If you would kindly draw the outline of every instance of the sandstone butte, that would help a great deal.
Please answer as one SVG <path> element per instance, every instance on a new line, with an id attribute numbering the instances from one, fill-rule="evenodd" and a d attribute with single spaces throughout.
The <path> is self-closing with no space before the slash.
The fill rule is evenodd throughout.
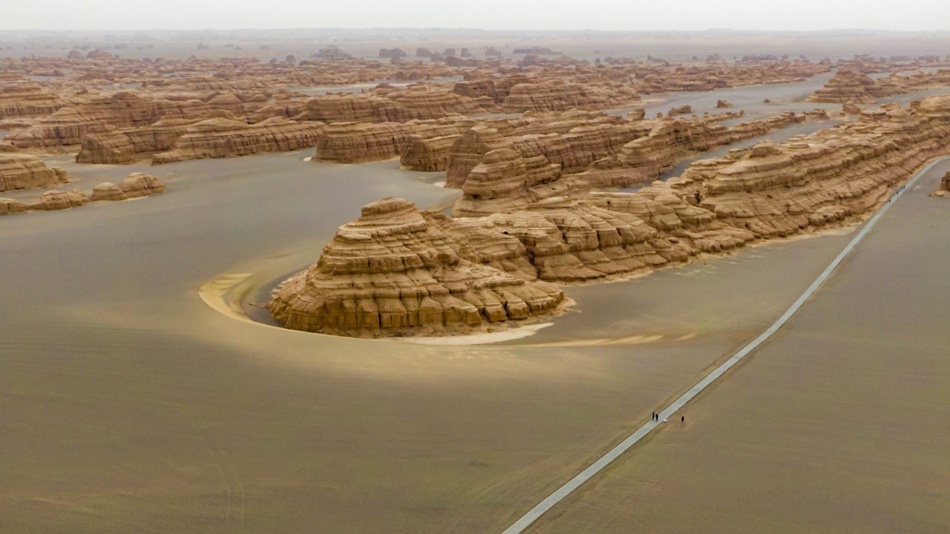
<path id="1" fill-rule="evenodd" d="M 517 280 L 547 296 L 529 308 L 534 316 L 552 313 L 561 299 L 555 287 L 538 282 L 568 283 L 609 280 L 688 259 L 701 253 L 722 253 L 756 240 L 786 237 L 862 219 L 887 199 L 892 189 L 911 177 L 929 159 L 950 152 L 950 96 L 930 97 L 906 110 L 894 104 L 861 115 L 857 120 L 779 143 L 762 142 L 724 157 L 694 162 L 681 177 L 654 183 L 634 193 L 591 192 L 581 185 L 563 186 L 556 180 L 543 185 L 551 194 L 529 202 L 503 203 L 469 194 L 458 203 L 484 216 L 448 218 L 438 213 L 420 213 L 404 200 L 388 199 L 366 206 L 360 219 L 341 227 L 315 266 L 283 283 L 268 306 L 277 321 L 289 328 L 349 335 L 374 336 L 447 333 L 462 324 L 474 329 L 524 316 L 501 312 L 506 306 L 496 292 L 472 294 L 473 288 L 493 288 Z M 489 152 L 488 166 L 501 161 L 515 179 L 503 181 L 511 191 L 527 189 L 546 169 L 532 171 L 531 159 L 508 147 Z M 430 297 L 432 291 L 442 298 L 447 294 L 468 304 Z M 458 284 L 448 288 L 447 279 Z M 525 198 L 521 192 L 509 197 Z M 491 209 L 477 206 L 484 201 Z"/>
<path id="2" fill-rule="evenodd" d="M 0 151 L 0 192 L 43 187 L 50 187 L 67 182 L 66 170 L 56 167 L 48 167 L 38 156 Z"/>
<path id="3" fill-rule="evenodd" d="M 275 319 L 288 328 L 318 332 L 350 335 L 415 333 L 420 331 L 435 334 L 466 331 L 474 327 L 555 311 L 564 300 L 563 292 L 553 284 L 517 276 L 511 272 L 530 271 L 523 245 L 513 237 L 504 238 L 478 229 L 457 229 L 454 221 L 435 213 L 421 213 L 410 203 L 402 199 L 387 198 L 364 206 L 360 218 L 341 227 L 326 248 L 318 263 L 281 284 L 268 306 Z"/>

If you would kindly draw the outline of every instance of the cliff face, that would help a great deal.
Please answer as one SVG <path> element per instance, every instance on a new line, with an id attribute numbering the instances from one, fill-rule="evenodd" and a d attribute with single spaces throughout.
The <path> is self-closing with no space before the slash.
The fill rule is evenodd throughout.
<path id="1" fill-rule="evenodd" d="M 48 187 L 67 182 L 66 171 L 60 168 L 47 166 L 39 157 L 26 154 L 0 152 L 0 192 L 5 191 L 44 187 Z"/>
<path id="2" fill-rule="evenodd" d="M 516 261 L 523 256 L 521 244 L 514 238 L 502 239 L 474 236 L 462 240 L 445 229 L 452 223 L 437 215 L 423 215 L 407 200 L 387 198 L 365 206 L 359 219 L 340 228 L 317 264 L 283 283 L 268 306 L 275 319 L 288 328 L 318 332 L 376 336 L 415 332 L 442 333 L 467 330 L 474 327 L 553 312 L 563 299 L 563 292 L 548 283 L 520 279 L 490 264 Z M 466 255 L 466 244 L 479 240 L 490 245 L 475 255 Z"/>

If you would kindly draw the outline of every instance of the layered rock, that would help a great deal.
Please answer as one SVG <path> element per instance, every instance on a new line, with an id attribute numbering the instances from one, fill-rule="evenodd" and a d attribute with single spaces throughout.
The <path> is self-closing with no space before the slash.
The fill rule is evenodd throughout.
<path id="1" fill-rule="evenodd" d="M 301 120 L 329 122 L 407 122 L 413 120 L 425 120 L 438 119 L 457 114 L 470 114 L 482 111 L 482 107 L 473 99 L 442 89 L 417 85 L 402 90 L 380 85 L 373 94 L 330 94 L 312 98 L 307 101 L 303 112 L 294 118 Z"/>
<path id="2" fill-rule="evenodd" d="M 50 211 L 59 210 L 63 210 L 81 206 L 89 202 L 89 198 L 84 192 L 76 190 L 67 192 L 56 190 L 44 192 L 39 201 L 28 205 L 28 210 Z"/>
<path id="3" fill-rule="evenodd" d="M 412 121 L 405 123 L 335 123 L 327 126 L 317 141 L 315 160 L 343 163 L 356 163 L 387 160 L 398 157 L 412 146 L 427 139 L 450 136 L 457 136 L 472 124 L 467 121 L 456 122 L 449 120 L 442 121 Z"/>
<path id="4" fill-rule="evenodd" d="M 369 336 L 421 333 L 437 334 L 461 331 L 553 312 L 564 299 L 561 290 L 544 282 L 523 280 L 491 264 L 508 264 L 515 270 L 525 251 L 517 238 L 499 239 L 495 236 L 479 236 L 479 230 L 470 228 L 465 232 L 452 232 L 450 221 L 443 216 L 420 213 L 410 202 L 400 199 L 387 198 L 364 207 L 360 218 L 341 227 L 325 249 L 318 263 L 281 284 L 268 306 L 275 319 L 288 328 L 317 332 Z M 476 254 L 469 253 L 469 245 L 475 241 L 482 245 Z M 470 234 L 462 240 L 456 234 Z"/>
<path id="5" fill-rule="evenodd" d="M 104 131 L 83 135 L 81 142 L 81 148 L 75 159 L 79 163 L 102 164 L 127 164 L 149 158 L 156 153 L 171 150 L 177 141 L 195 121 L 190 119 L 164 119 L 145 127 L 122 128 L 110 128 Z"/>
<path id="6" fill-rule="evenodd" d="M 536 83 L 521 83 L 513 86 L 501 105 L 506 112 L 543 111 L 562 111 L 573 109 L 594 110 L 615 108 L 633 105 L 639 101 L 641 97 L 627 86 L 588 86 L 555 80 Z"/>
<path id="7" fill-rule="evenodd" d="M 20 148 L 35 149 L 59 149 L 80 145 L 84 135 L 103 128 L 113 127 L 122 128 L 150 125 L 162 118 L 197 118 L 207 114 L 210 108 L 202 101 L 188 101 L 152 100 L 142 98 L 131 93 L 118 93 L 107 98 L 98 99 L 75 107 L 65 107 L 44 118 L 26 130 L 14 133 L 4 140 Z"/>
<path id="8" fill-rule="evenodd" d="M 0 120 L 29 117 L 41 117 L 51 114 L 67 104 L 58 95 L 36 84 L 26 83 L 19 83 L 15 84 L 0 86 Z"/>
<path id="9" fill-rule="evenodd" d="M 0 192 L 5 191 L 43 187 L 48 187 L 67 182 L 66 171 L 60 168 L 47 166 L 39 157 L 27 154 L 11 153 L 0 151 Z"/>
<path id="10" fill-rule="evenodd" d="M 275 117 L 250 125 L 242 122 L 221 118 L 211 119 L 199 122 L 187 127 L 185 133 L 178 137 L 172 150 L 156 154 L 153 158 L 153 163 L 157 164 L 196 159 L 233 157 L 272 152 L 286 152 L 315 146 L 322 135 L 324 125 L 317 123 L 300 123 L 281 117 Z"/>
<path id="11" fill-rule="evenodd" d="M 812 102 L 835 103 L 842 103 L 851 102 L 861 104 L 867 104 L 874 103 L 879 92 L 873 79 L 863 73 L 847 70 L 839 70 L 824 86 L 808 97 L 808 101 Z"/>
<path id="12" fill-rule="evenodd" d="M 166 189 L 165 184 L 157 177 L 143 173 L 133 173 L 128 176 L 118 185 L 108 182 L 106 182 L 96 185 L 92 193 L 92 201 L 116 201 L 149 196 L 155 193 L 163 193 Z"/>

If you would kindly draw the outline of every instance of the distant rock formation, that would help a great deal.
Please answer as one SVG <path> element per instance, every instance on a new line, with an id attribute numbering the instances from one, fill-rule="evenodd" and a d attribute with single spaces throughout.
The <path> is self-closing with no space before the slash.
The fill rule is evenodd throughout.
<path id="1" fill-rule="evenodd" d="M 720 100 L 717 100 L 717 106 L 716 104 L 717 109 L 721 109 L 732 108 L 733 104 L 727 100 L 722 99 L 718 99 Z"/>
<path id="2" fill-rule="evenodd" d="M 285 327 L 307 331 L 362 336 L 453 333 L 554 312 L 564 300 L 562 290 L 545 282 L 525 280 L 509 273 L 533 270 L 525 261 L 524 247 L 514 237 L 500 238 L 477 228 L 454 229 L 454 222 L 437 213 L 421 213 L 407 200 L 387 198 L 365 206 L 359 219 L 342 226 L 324 250 L 319 262 L 281 284 L 268 306 L 275 319 Z"/>
<path id="3" fill-rule="evenodd" d="M 673 117 L 679 115 L 685 115 L 692 114 L 693 112 L 691 105 L 685 104 L 678 107 L 674 107 L 669 110 L 667 114 L 668 117 Z"/>
<path id="4" fill-rule="evenodd" d="M 560 80 L 551 80 L 538 83 L 520 83 L 512 86 L 502 105 L 505 112 L 542 111 L 564 111 L 572 109 L 591 110 L 609 109 L 633 105 L 641 100 L 639 94 L 627 86 L 622 85 L 614 87 L 607 86 L 599 87 L 564 82 Z"/>
<path id="5" fill-rule="evenodd" d="M 53 113 L 67 104 L 61 97 L 37 84 L 25 82 L 8 85 L 0 85 L 0 120 L 7 119 L 31 117 L 42 117 Z"/>
<path id="6" fill-rule="evenodd" d="M 312 98 L 308 100 L 303 112 L 294 118 L 298 120 L 330 122 L 406 122 L 412 120 L 426 120 L 442 118 L 456 114 L 470 114 L 482 111 L 482 107 L 473 99 L 445 90 L 435 90 L 422 86 L 414 86 L 403 90 L 389 89 L 381 89 L 372 94 L 330 94 Z"/>
<path id="7" fill-rule="evenodd" d="M 232 157 L 271 152 L 287 152 L 315 146 L 323 131 L 323 124 L 310 122 L 298 123 L 282 117 L 274 117 L 255 124 L 249 124 L 222 118 L 211 119 L 199 122 L 187 127 L 186 131 L 175 142 L 172 150 L 156 154 L 153 158 L 153 164 L 161 164 L 185 160 Z"/>
<path id="8" fill-rule="evenodd" d="M 357 163 L 375 161 L 381 161 L 398 157 L 414 145 L 429 139 L 448 136 L 457 136 L 471 125 L 470 121 L 456 122 L 449 120 L 439 121 L 412 121 L 405 123 L 334 123 L 327 126 L 317 141 L 314 160 L 342 163 Z"/>
<path id="9" fill-rule="evenodd" d="M 27 209 L 32 210 L 46 211 L 63 210 L 84 205 L 89 202 L 89 198 L 84 192 L 76 190 L 67 192 L 56 190 L 44 192 L 38 203 L 29 204 Z"/>
<path id="10" fill-rule="evenodd" d="M 143 173 L 133 173 L 128 176 L 118 185 L 108 182 L 100 183 L 93 189 L 92 196 L 92 201 L 117 201 L 143 197 L 156 193 L 163 193 L 166 189 L 165 184 L 157 177 Z"/>
<path id="11" fill-rule="evenodd" d="M 67 182 L 66 170 L 60 168 L 47 166 L 39 157 L 26 154 L 12 153 L 0 151 L 0 192 L 43 187 L 50 187 Z"/>
<path id="12" fill-rule="evenodd" d="M 879 93 L 873 79 L 862 73 L 846 70 L 839 70 L 824 86 L 807 98 L 808 102 L 842 103 L 851 102 L 857 104 L 867 104 L 874 103 Z"/>
<path id="13" fill-rule="evenodd" d="M 3 140 L 19 148 L 30 149 L 60 149 L 80 145 L 84 135 L 100 129 L 149 126 L 162 118 L 197 118 L 207 114 L 211 108 L 205 103 L 197 100 L 189 101 L 149 100 L 124 91 L 106 98 L 100 98 L 75 107 L 65 107 L 42 119 L 26 130 L 14 133 Z"/>

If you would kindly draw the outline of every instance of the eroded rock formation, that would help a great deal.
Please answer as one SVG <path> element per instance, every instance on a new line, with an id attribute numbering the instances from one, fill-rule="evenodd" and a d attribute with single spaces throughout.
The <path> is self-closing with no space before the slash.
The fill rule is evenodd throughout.
<path id="1" fill-rule="evenodd" d="M 298 123 L 282 117 L 274 117 L 251 125 L 238 121 L 220 118 L 206 120 L 188 126 L 183 134 L 175 140 L 172 150 L 156 154 L 153 158 L 153 163 L 159 164 L 185 160 L 242 156 L 261 153 L 292 151 L 315 146 L 323 131 L 323 124 L 311 122 Z"/>
<path id="2" fill-rule="evenodd" d="M 0 151 L 0 192 L 5 191 L 45 187 L 50 187 L 67 182 L 66 171 L 60 168 L 47 166 L 39 157 L 26 154 L 12 153 Z"/>
<path id="3" fill-rule="evenodd" d="M 505 271 L 518 269 L 524 255 L 522 244 L 515 238 L 499 239 L 493 235 L 479 235 L 478 229 L 469 229 L 467 239 L 460 239 L 449 229 L 453 222 L 441 215 L 420 213 L 409 201 L 387 198 L 365 206 L 359 219 L 341 227 L 325 249 L 318 264 L 282 283 L 268 307 L 275 319 L 288 328 L 318 332 L 354 335 L 396 335 L 402 333 L 449 333 L 554 311 L 563 300 L 563 293 L 555 286 L 541 281 L 526 281 Z M 476 241 L 480 246 L 475 251 L 470 248 Z"/>
<path id="4" fill-rule="evenodd" d="M 109 182 L 106 182 L 96 185 L 92 193 L 92 201 L 116 201 L 149 196 L 155 193 L 163 193 L 166 189 L 165 184 L 157 177 L 143 173 L 132 173 L 117 185 Z"/>

